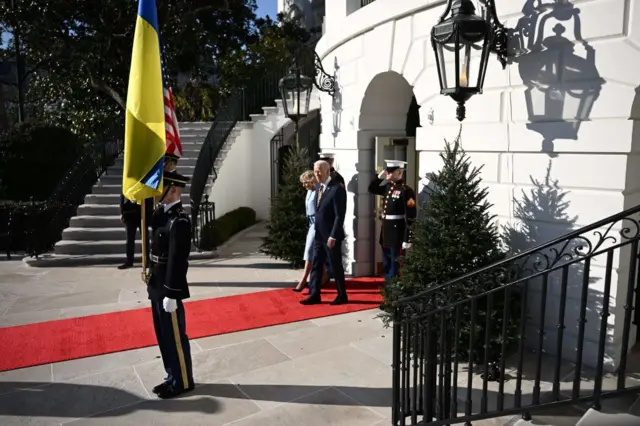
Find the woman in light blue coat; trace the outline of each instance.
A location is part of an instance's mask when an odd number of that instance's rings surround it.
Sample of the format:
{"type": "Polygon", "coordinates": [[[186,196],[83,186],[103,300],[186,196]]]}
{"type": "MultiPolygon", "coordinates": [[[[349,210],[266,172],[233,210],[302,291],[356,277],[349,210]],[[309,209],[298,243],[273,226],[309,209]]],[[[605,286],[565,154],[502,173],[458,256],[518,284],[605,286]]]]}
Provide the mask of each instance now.
{"type": "Polygon", "coordinates": [[[309,226],[305,246],[303,258],[305,265],[302,277],[297,285],[293,290],[300,293],[307,285],[311,269],[311,263],[313,255],[313,246],[315,230],[314,222],[315,216],[315,190],[316,180],[312,170],[310,170],[303,173],[300,177],[300,182],[307,191],[305,202],[307,219],[309,226]]]}

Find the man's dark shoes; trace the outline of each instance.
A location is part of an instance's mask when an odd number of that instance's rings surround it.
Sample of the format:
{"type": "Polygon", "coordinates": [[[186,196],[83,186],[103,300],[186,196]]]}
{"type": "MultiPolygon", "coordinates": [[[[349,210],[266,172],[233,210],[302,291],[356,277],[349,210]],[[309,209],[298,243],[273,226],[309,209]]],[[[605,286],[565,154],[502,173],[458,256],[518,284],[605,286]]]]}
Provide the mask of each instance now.
{"type": "Polygon", "coordinates": [[[119,271],[120,270],[123,270],[128,269],[133,267],[133,263],[128,263],[128,262],[118,266],[119,271]]]}
{"type": "Polygon", "coordinates": [[[152,389],[152,391],[153,393],[157,395],[162,391],[162,389],[170,385],[170,382],[166,381],[156,386],[152,389]]]}
{"type": "Polygon", "coordinates": [[[160,385],[162,386],[156,394],[159,398],[164,399],[170,399],[189,392],[195,389],[193,385],[185,389],[181,389],[177,387],[170,383],[166,383],[164,386],[160,385]]]}
{"type": "Polygon", "coordinates": [[[300,301],[300,304],[305,305],[310,305],[321,304],[321,300],[318,296],[318,298],[314,297],[309,297],[305,299],[300,301]]]}
{"type": "Polygon", "coordinates": [[[346,304],[348,303],[348,299],[345,297],[337,297],[337,298],[328,304],[333,305],[339,305],[346,304]]]}

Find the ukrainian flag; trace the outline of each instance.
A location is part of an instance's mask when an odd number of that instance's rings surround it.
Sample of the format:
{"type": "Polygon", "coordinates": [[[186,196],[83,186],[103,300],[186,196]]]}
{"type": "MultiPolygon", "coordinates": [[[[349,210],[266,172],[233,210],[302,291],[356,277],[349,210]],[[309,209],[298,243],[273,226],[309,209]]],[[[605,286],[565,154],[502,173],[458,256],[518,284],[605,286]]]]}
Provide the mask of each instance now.
{"type": "Polygon", "coordinates": [[[123,183],[123,193],[126,198],[139,202],[162,194],[162,178],[166,145],[166,137],[162,74],[158,22],[156,4],[155,0],[139,0],[137,19],[134,38],[126,107],[123,183]]]}

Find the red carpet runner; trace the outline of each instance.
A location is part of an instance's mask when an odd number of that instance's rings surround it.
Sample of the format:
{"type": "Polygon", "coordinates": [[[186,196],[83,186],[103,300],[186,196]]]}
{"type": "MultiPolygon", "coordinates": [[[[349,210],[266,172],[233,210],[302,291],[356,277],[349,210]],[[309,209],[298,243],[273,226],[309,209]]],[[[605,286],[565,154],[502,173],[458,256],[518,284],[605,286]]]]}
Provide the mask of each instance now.
{"type": "MultiPolygon", "coordinates": [[[[0,329],[0,371],[4,371],[33,366],[135,349],[156,345],[150,308],[125,311],[10,327],[0,329]]],[[[374,308],[382,301],[379,289],[383,279],[375,278],[346,280],[350,303],[345,305],[331,306],[327,303],[336,296],[335,288],[323,291],[324,303],[320,305],[304,306],[297,302],[306,296],[293,292],[289,288],[257,292],[191,302],[186,303],[187,333],[193,339],[312,319],[374,308]]]]}

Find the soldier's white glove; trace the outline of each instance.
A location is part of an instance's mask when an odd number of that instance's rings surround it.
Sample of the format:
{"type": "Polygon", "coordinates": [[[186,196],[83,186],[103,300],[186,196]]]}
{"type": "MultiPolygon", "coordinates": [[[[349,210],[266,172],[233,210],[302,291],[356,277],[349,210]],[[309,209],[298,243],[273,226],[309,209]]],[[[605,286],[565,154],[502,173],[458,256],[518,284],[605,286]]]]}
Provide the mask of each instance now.
{"type": "Polygon", "coordinates": [[[413,244],[409,243],[403,242],[402,244],[402,248],[403,250],[410,249],[412,245],[413,244]]]}
{"type": "Polygon", "coordinates": [[[163,307],[166,312],[169,313],[175,312],[177,309],[177,301],[174,299],[172,299],[165,297],[163,301],[163,307]]]}
{"type": "Polygon", "coordinates": [[[378,174],[378,178],[382,180],[385,180],[386,178],[386,171],[384,170],[382,171],[378,174]]]}

